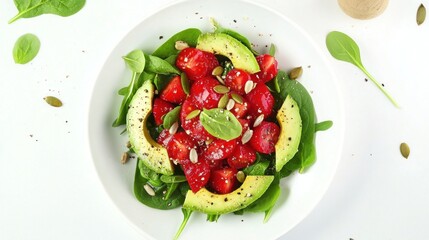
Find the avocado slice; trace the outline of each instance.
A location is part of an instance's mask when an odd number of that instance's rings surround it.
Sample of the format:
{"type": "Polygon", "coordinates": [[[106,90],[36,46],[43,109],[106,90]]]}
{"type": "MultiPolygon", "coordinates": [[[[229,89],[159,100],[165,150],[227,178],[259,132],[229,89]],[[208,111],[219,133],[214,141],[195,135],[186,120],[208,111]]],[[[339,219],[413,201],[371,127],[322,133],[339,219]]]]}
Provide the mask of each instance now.
{"type": "Polygon", "coordinates": [[[246,207],[261,197],[269,187],[275,176],[247,176],[245,180],[239,188],[232,192],[227,194],[216,194],[209,191],[205,188],[200,189],[197,193],[194,193],[190,190],[187,192],[183,208],[202,212],[208,214],[223,214],[237,211],[246,207]]]}
{"type": "Polygon", "coordinates": [[[280,132],[278,140],[275,146],[275,151],[276,155],[275,164],[276,171],[279,172],[288,161],[293,158],[297,151],[300,142],[302,129],[302,122],[300,114],[298,105],[294,99],[289,95],[288,95],[282,105],[278,112],[276,117],[279,123],[280,127],[280,132]]]}
{"type": "Polygon", "coordinates": [[[222,55],[230,59],[234,67],[240,69],[244,70],[252,74],[260,71],[258,63],[254,55],[251,50],[238,40],[231,36],[223,33],[206,33],[199,36],[196,48],[198,49],[216,54],[222,55]]]}
{"type": "Polygon", "coordinates": [[[154,85],[149,81],[145,81],[141,87],[137,90],[130,103],[127,115],[127,129],[129,136],[129,140],[134,151],[139,158],[147,167],[156,172],[166,175],[172,175],[174,172],[174,168],[168,156],[167,150],[162,146],[152,139],[148,130],[146,122],[152,111],[152,103],[154,95],[154,85]]]}

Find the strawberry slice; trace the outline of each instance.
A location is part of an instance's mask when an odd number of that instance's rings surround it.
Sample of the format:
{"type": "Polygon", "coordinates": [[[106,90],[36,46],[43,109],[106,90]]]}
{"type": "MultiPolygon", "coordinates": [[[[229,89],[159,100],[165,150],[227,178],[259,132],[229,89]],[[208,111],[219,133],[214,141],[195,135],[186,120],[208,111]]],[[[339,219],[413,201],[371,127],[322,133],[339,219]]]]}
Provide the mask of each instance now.
{"type": "Polygon", "coordinates": [[[197,145],[195,141],[188,135],[184,132],[178,132],[173,135],[172,139],[168,142],[167,147],[167,151],[168,155],[173,161],[178,163],[181,164],[185,164],[190,161],[189,158],[190,154],[190,150],[194,148],[196,149],[197,145]]]}
{"type": "Polygon", "coordinates": [[[236,92],[241,95],[245,95],[245,86],[246,82],[252,80],[250,74],[243,70],[239,69],[233,69],[227,73],[225,80],[225,85],[229,87],[230,87],[230,89],[236,92]]]}
{"type": "Polygon", "coordinates": [[[211,77],[205,77],[195,82],[192,86],[190,90],[190,99],[191,97],[193,103],[197,108],[202,110],[204,108],[209,109],[217,107],[219,99],[223,96],[222,94],[215,92],[214,87],[220,84],[216,79],[210,76],[211,77]]]}
{"type": "Polygon", "coordinates": [[[241,169],[247,167],[255,162],[256,158],[256,151],[251,147],[247,144],[243,145],[239,144],[235,149],[231,156],[227,159],[228,165],[235,169],[241,169]]]}
{"type": "Polygon", "coordinates": [[[232,168],[223,168],[225,169],[220,169],[212,171],[209,182],[209,185],[211,189],[220,194],[225,194],[229,193],[233,191],[237,185],[237,181],[236,176],[237,170],[236,170],[232,168]]]}
{"type": "Polygon", "coordinates": [[[156,125],[160,126],[163,122],[162,117],[167,113],[171,111],[174,107],[174,105],[159,98],[155,98],[154,100],[153,107],[153,114],[156,125]]]}
{"type": "Polygon", "coordinates": [[[261,124],[253,129],[253,135],[249,142],[251,147],[260,153],[269,154],[273,153],[275,150],[275,145],[278,140],[278,139],[280,132],[280,128],[275,123],[271,122],[263,121],[261,124]]]}
{"type": "Polygon", "coordinates": [[[186,98],[186,95],[182,87],[181,81],[181,77],[179,76],[175,76],[161,92],[160,94],[160,98],[168,102],[178,104],[182,103],[186,98]]]}
{"type": "Polygon", "coordinates": [[[232,153],[237,145],[237,141],[235,139],[228,141],[220,139],[217,139],[208,145],[205,151],[205,158],[208,160],[219,160],[228,158],[232,153]]]}
{"type": "Polygon", "coordinates": [[[166,148],[168,144],[171,140],[173,136],[169,133],[169,129],[166,129],[162,130],[158,137],[157,142],[162,145],[162,146],[166,148]]]}
{"type": "Polygon", "coordinates": [[[209,76],[215,67],[219,66],[219,63],[214,54],[207,52],[202,51],[198,49],[189,47],[182,50],[178,55],[176,62],[176,66],[181,70],[185,72],[189,79],[194,81],[202,78],[206,76],[209,76]]]}
{"type": "Polygon", "coordinates": [[[278,64],[276,59],[272,56],[268,54],[264,54],[256,57],[256,59],[258,63],[260,68],[260,72],[255,73],[252,77],[253,81],[260,82],[264,83],[269,81],[275,77],[277,75],[278,71],[278,64]]]}
{"type": "Polygon", "coordinates": [[[206,185],[210,178],[210,168],[209,164],[205,161],[200,160],[196,163],[188,162],[187,163],[182,165],[182,168],[189,185],[191,189],[194,193],[198,192],[200,189],[206,185]]]}
{"type": "Polygon", "coordinates": [[[257,118],[259,115],[264,114],[264,118],[266,118],[270,116],[273,110],[274,103],[275,101],[273,96],[265,84],[261,83],[258,83],[256,87],[252,91],[247,94],[246,99],[249,103],[250,107],[249,106],[249,111],[250,115],[254,118],[257,118]]]}
{"type": "Polygon", "coordinates": [[[185,118],[189,115],[188,114],[197,109],[192,102],[189,97],[184,101],[184,102],[181,109],[180,118],[182,125],[182,127],[188,135],[192,136],[195,140],[200,141],[205,141],[213,138],[213,136],[207,132],[201,123],[200,119],[199,121],[199,116],[197,116],[191,119],[187,119],[185,118]]]}

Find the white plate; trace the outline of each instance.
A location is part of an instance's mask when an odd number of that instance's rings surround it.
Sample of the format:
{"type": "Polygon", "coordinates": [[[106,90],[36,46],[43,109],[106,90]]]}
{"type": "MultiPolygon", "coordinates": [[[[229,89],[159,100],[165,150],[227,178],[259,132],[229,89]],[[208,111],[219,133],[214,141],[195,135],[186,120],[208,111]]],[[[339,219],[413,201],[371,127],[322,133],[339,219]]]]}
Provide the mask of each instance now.
{"type": "Polygon", "coordinates": [[[304,74],[300,80],[311,93],[319,120],[332,120],[335,124],[329,131],[317,133],[317,162],[304,174],[295,174],[283,180],[281,185],[283,192],[268,223],[263,223],[263,214],[247,214],[240,216],[232,214],[221,216],[217,223],[206,222],[206,215],[197,213],[193,214],[182,234],[182,239],[275,239],[284,234],[301,221],[315,206],[321,199],[332,179],[338,163],[342,146],[343,130],[343,115],[340,96],[335,78],[323,56],[308,36],[297,25],[278,13],[263,6],[245,1],[215,0],[191,0],[178,2],[168,6],[147,18],[130,31],[114,49],[103,66],[95,83],[89,110],[89,121],[88,126],[90,147],[96,170],[106,191],[114,203],[130,222],[148,238],[159,239],[172,239],[182,220],[182,214],[180,209],[165,211],[148,208],[137,201],[132,193],[133,185],[135,160],[123,166],[119,162],[120,156],[125,150],[126,137],[119,135],[123,128],[112,129],[111,125],[117,114],[121,100],[116,91],[129,83],[130,75],[121,57],[133,49],[140,48],[149,53],[176,32],[191,27],[196,27],[206,31],[210,31],[209,17],[213,17],[225,27],[236,30],[249,38],[260,52],[267,52],[271,43],[276,45],[279,68],[287,70],[297,66],[303,66],[304,74]]]}

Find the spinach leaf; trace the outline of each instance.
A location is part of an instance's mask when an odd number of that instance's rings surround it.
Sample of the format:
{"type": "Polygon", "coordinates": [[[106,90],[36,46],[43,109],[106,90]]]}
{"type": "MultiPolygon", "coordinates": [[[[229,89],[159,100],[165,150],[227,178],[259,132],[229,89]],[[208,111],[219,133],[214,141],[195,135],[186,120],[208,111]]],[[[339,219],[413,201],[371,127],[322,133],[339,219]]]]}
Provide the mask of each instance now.
{"type": "Polygon", "coordinates": [[[86,0],[14,0],[15,5],[19,12],[16,16],[9,20],[9,24],[21,18],[30,18],[38,16],[44,14],[53,14],[65,17],[72,15],[76,13],[84,7],[86,0]]]}
{"type": "Polygon", "coordinates": [[[200,120],[205,130],[215,137],[225,140],[231,140],[240,136],[242,131],[242,127],[240,123],[234,115],[230,111],[223,109],[218,108],[214,108],[209,110],[205,109],[200,113],[200,120]]]}
{"type": "Polygon", "coordinates": [[[165,60],[161,58],[154,56],[146,54],[145,55],[146,63],[145,70],[152,73],[167,75],[172,74],[180,75],[180,73],[175,67],[165,60]]]}
{"type": "Polygon", "coordinates": [[[322,121],[324,122],[320,122],[315,125],[315,129],[316,133],[318,131],[324,131],[329,129],[333,126],[333,122],[331,121],[322,121]]]}
{"type": "Polygon", "coordinates": [[[129,53],[125,56],[123,58],[127,67],[132,71],[132,78],[130,83],[126,89],[121,89],[121,95],[123,94],[124,97],[120,106],[119,115],[113,124],[113,127],[117,127],[126,123],[126,115],[128,111],[128,107],[130,103],[132,98],[139,87],[141,86],[142,82],[140,76],[145,68],[146,62],[143,51],[139,50],[134,50],[129,53]]]}
{"type": "Polygon", "coordinates": [[[186,177],[183,175],[161,175],[160,179],[165,183],[177,183],[184,182],[186,181],[186,177]]]}
{"type": "Polygon", "coordinates": [[[265,175],[270,165],[274,160],[275,159],[269,156],[271,155],[263,155],[259,153],[256,153],[256,161],[251,165],[247,167],[242,170],[246,175],[265,175]]]}
{"type": "Polygon", "coordinates": [[[167,186],[167,190],[164,197],[165,200],[168,200],[173,194],[177,189],[180,184],[175,182],[176,183],[168,183],[167,186]]]}
{"type": "Polygon", "coordinates": [[[186,73],[183,72],[181,75],[181,83],[183,90],[186,95],[189,95],[190,93],[190,82],[186,74],[186,73]]]}
{"type": "Polygon", "coordinates": [[[178,122],[181,109],[181,106],[176,106],[176,107],[165,115],[164,114],[163,122],[163,126],[165,129],[169,129],[175,122],[178,122]]]}
{"type": "Polygon", "coordinates": [[[274,57],[276,52],[276,46],[273,44],[270,45],[269,54],[270,56],[274,57]]]}
{"type": "Polygon", "coordinates": [[[29,62],[34,59],[37,55],[39,51],[41,43],[37,36],[33,34],[28,33],[23,35],[19,37],[14,46],[13,51],[13,56],[15,63],[21,64],[25,64],[29,62]]]}
{"type": "Polygon", "coordinates": [[[348,62],[354,65],[359,68],[362,72],[366,74],[371,81],[376,85],[393,104],[394,106],[399,108],[398,104],[393,98],[383,87],[379,82],[375,80],[373,76],[369,73],[363,65],[361,60],[360,51],[359,47],[354,40],[347,35],[341,32],[336,31],[332,31],[327,35],[326,40],[326,45],[328,49],[332,56],[338,60],[348,62]]]}
{"type": "Polygon", "coordinates": [[[189,209],[182,208],[182,211],[184,218],[176,234],[173,239],[175,240],[179,239],[179,237],[181,233],[184,229],[193,211],[189,209]]]}
{"type": "Polygon", "coordinates": [[[174,191],[168,199],[164,198],[162,191],[156,192],[155,196],[150,196],[144,188],[144,185],[148,183],[149,180],[145,178],[141,175],[141,170],[139,167],[141,161],[139,159],[136,166],[134,185],[134,193],[137,199],[142,203],[148,206],[153,208],[166,210],[176,208],[182,205],[185,197],[178,191],[174,191]]]}
{"type": "Polygon", "coordinates": [[[271,216],[272,210],[280,195],[281,191],[281,189],[279,185],[279,179],[277,176],[273,182],[272,182],[270,186],[262,196],[250,205],[244,209],[244,212],[265,212],[264,222],[267,222],[270,216],[271,216]]]}
{"type": "Polygon", "coordinates": [[[153,82],[155,86],[158,91],[162,91],[168,84],[173,78],[171,75],[167,75],[155,74],[155,76],[153,82]]]}
{"type": "Polygon", "coordinates": [[[219,214],[208,214],[207,217],[207,221],[212,222],[217,222],[219,218],[221,215],[219,214]]]}
{"type": "Polygon", "coordinates": [[[170,64],[171,65],[175,66],[177,58],[178,55],[170,55],[170,56],[164,59],[164,60],[170,64]]]}
{"type": "Polygon", "coordinates": [[[194,28],[190,28],[184,30],[177,33],[171,37],[163,44],[154,51],[152,55],[161,58],[166,58],[172,56],[170,55],[178,54],[179,50],[178,51],[175,47],[175,43],[178,41],[182,41],[187,42],[189,46],[194,47],[196,46],[198,37],[202,34],[201,30],[194,28]]]}
{"type": "Polygon", "coordinates": [[[289,171],[293,171],[299,169],[299,172],[303,172],[315,162],[316,155],[315,150],[315,131],[316,115],[311,96],[304,87],[298,81],[290,80],[286,72],[280,70],[274,81],[278,84],[280,91],[279,93],[274,93],[276,101],[276,107],[280,108],[284,100],[288,94],[296,101],[300,109],[300,113],[302,121],[302,130],[301,141],[299,145],[299,152],[282,168],[286,169],[281,174],[282,176],[291,174],[289,171]]]}

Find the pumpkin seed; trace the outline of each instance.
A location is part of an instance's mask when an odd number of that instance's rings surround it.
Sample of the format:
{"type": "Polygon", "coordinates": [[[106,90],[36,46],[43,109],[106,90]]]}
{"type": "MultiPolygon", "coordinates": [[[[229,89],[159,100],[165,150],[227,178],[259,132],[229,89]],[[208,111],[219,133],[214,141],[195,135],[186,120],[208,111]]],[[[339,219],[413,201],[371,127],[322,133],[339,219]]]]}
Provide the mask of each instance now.
{"type": "Polygon", "coordinates": [[[426,9],[423,4],[420,4],[420,5],[417,11],[416,20],[418,25],[420,25],[425,21],[426,15],[426,9]]]}
{"type": "Polygon", "coordinates": [[[244,172],[242,171],[238,171],[236,175],[237,180],[241,183],[244,182],[244,181],[246,177],[244,172]]]}
{"type": "Polygon", "coordinates": [[[200,114],[201,111],[197,109],[198,110],[195,110],[191,112],[186,116],[186,120],[188,120],[192,119],[196,117],[200,114]]]}
{"type": "Polygon", "coordinates": [[[218,108],[225,108],[229,101],[229,99],[228,94],[224,94],[221,98],[218,103],[218,108]]]}
{"type": "Polygon", "coordinates": [[[407,159],[408,159],[410,153],[410,149],[407,143],[401,143],[400,146],[400,151],[403,157],[407,159]]]}
{"type": "Polygon", "coordinates": [[[230,91],[229,88],[223,85],[216,85],[213,89],[216,93],[223,94],[228,93],[230,91]]]}
{"type": "Polygon", "coordinates": [[[234,93],[232,93],[231,96],[233,100],[240,104],[243,104],[243,97],[238,94],[234,93]]]}
{"type": "Polygon", "coordinates": [[[63,105],[60,99],[57,98],[52,96],[48,96],[43,98],[48,104],[54,107],[61,107],[63,105]]]}
{"type": "Polygon", "coordinates": [[[301,76],[303,72],[303,68],[302,67],[298,67],[293,69],[289,72],[289,77],[291,80],[295,80],[301,76]]]}
{"type": "Polygon", "coordinates": [[[176,41],[175,44],[175,48],[180,51],[189,47],[188,43],[187,43],[183,41],[179,40],[180,41],[176,41]]]}
{"type": "Polygon", "coordinates": [[[222,66],[218,66],[213,69],[212,74],[214,76],[221,76],[224,70],[222,66]]]}

